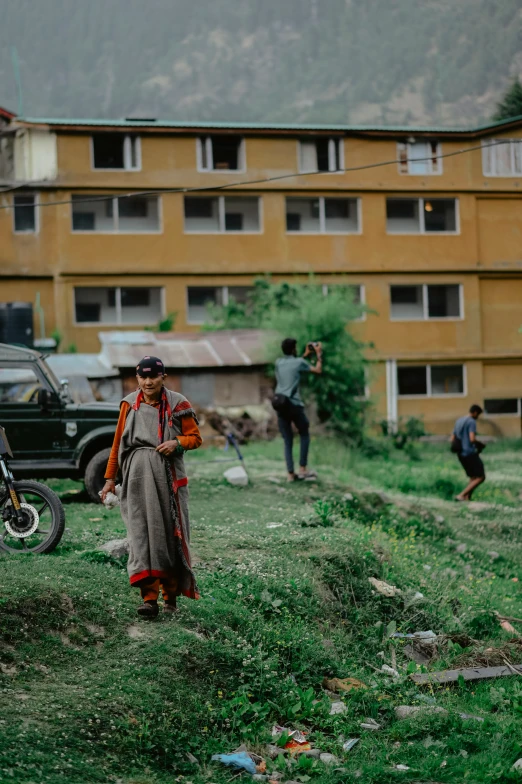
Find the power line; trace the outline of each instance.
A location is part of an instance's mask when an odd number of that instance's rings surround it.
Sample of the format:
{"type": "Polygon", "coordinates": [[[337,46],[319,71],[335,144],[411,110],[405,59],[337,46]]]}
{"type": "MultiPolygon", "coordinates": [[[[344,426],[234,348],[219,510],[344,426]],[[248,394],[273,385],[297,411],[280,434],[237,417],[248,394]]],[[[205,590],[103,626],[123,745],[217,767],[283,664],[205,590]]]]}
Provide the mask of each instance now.
{"type": "MultiPolygon", "coordinates": [[[[187,187],[126,192],[122,194],[115,194],[96,196],[75,197],[74,199],[66,199],[49,202],[36,202],[34,206],[43,207],[56,206],[75,203],[88,203],[111,200],[115,198],[128,198],[163,194],[213,192],[232,188],[259,185],[282,180],[325,174],[324,170],[323,171],[299,172],[252,180],[247,180],[216,185],[186,188],[187,187]]],[[[422,158],[414,158],[415,162],[441,160],[476,151],[511,143],[511,140],[501,140],[486,144],[481,144],[476,146],[438,155],[432,155],[422,158]]],[[[403,163],[402,159],[396,157],[395,159],[339,169],[332,173],[347,173],[373,169],[403,163]]],[[[27,182],[1,190],[0,194],[10,192],[25,187],[34,187],[34,183],[27,182]]],[[[12,209],[14,205],[0,205],[0,210],[12,209]]]]}

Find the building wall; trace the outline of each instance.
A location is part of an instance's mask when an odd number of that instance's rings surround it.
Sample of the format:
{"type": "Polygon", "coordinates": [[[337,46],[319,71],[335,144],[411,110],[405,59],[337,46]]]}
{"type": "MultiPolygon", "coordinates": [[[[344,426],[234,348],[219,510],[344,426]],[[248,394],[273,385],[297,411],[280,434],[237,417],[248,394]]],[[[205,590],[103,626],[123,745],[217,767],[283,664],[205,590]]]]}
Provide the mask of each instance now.
{"type": "MultiPolygon", "coordinates": [[[[374,363],[370,385],[376,418],[387,416],[384,360],[392,358],[401,363],[464,363],[467,381],[465,395],[398,400],[399,416],[423,416],[430,431],[445,432],[469,404],[489,397],[522,398],[522,336],[518,331],[522,321],[522,216],[521,177],[484,177],[480,141],[455,139],[442,141],[442,174],[409,176],[398,172],[397,140],[348,137],[343,141],[345,167],[358,167],[350,172],[295,176],[298,169],[298,141],[290,135],[247,136],[245,172],[198,172],[195,136],[155,131],[141,136],[141,171],[93,170],[90,137],[86,132],[26,132],[14,157],[16,167],[34,181],[38,203],[36,233],[13,233],[12,193],[0,194],[0,301],[20,300],[33,302],[38,291],[45,309],[47,333],[57,328],[63,336],[63,345],[75,344],[79,351],[96,352],[99,348],[98,331],[116,325],[75,323],[74,287],[158,286],[163,289],[161,317],[174,311],[176,331],[197,331],[186,315],[188,286],[249,286],[259,274],[271,273],[273,280],[304,281],[312,271],[322,284],[351,283],[363,285],[369,314],[352,328],[361,339],[375,345],[370,354],[374,363]],[[239,183],[231,192],[261,198],[261,229],[257,234],[191,234],[184,229],[184,196],[180,193],[160,194],[160,231],[144,234],[73,232],[71,204],[67,203],[73,194],[115,195],[131,191],[203,187],[216,188],[225,183],[239,183]],[[287,234],[285,216],[285,196],[359,197],[362,221],[357,235],[287,234]],[[458,198],[458,232],[454,234],[388,234],[386,230],[386,196],[458,198]],[[393,321],[390,312],[390,284],[461,284],[463,312],[459,320],[393,321]],[[282,177],[273,182],[240,185],[246,181],[282,177]],[[377,162],[386,164],[375,168],[359,169],[377,162]]],[[[483,427],[495,432],[520,436],[520,417],[504,415],[485,419],[483,427]]],[[[231,399],[230,381],[215,377],[213,394],[222,401],[231,399]]],[[[522,139],[522,131],[511,131],[503,136],[522,139]]],[[[121,329],[141,329],[144,324],[128,324],[121,329]]],[[[174,382],[181,390],[184,380],[178,376],[174,382]]],[[[209,190],[206,195],[224,195],[218,190],[209,190]]]]}
{"type": "MultiPolygon", "coordinates": [[[[53,278],[25,278],[15,277],[11,278],[7,277],[0,277],[0,302],[24,301],[35,306],[38,293],[40,297],[40,302],[44,312],[45,331],[48,336],[57,329],[57,323],[56,293],[53,278]]],[[[42,337],[40,328],[41,324],[39,314],[34,310],[34,335],[36,339],[42,337]]]]}

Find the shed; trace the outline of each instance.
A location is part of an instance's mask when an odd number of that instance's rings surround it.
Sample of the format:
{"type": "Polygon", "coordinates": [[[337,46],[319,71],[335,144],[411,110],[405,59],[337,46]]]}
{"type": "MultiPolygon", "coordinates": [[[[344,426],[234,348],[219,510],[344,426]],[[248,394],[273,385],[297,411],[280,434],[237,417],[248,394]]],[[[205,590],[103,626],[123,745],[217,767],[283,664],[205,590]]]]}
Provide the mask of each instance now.
{"type": "Polygon", "coordinates": [[[156,333],[145,331],[120,332],[116,331],[99,333],[101,348],[99,359],[104,364],[118,369],[121,375],[124,395],[136,389],[135,367],[143,356],[152,355],[160,357],[164,363],[168,374],[166,386],[182,393],[195,405],[202,407],[221,407],[255,405],[262,403],[268,396],[271,384],[266,375],[267,353],[265,348],[267,333],[260,330],[225,330],[216,332],[196,333],[156,333]]]}

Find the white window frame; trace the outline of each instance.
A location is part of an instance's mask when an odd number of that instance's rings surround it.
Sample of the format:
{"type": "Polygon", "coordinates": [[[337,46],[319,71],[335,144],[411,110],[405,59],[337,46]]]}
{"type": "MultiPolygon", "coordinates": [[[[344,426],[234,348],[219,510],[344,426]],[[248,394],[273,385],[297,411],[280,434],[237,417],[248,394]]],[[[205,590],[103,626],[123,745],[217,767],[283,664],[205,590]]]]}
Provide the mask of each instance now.
{"type": "MultiPolygon", "coordinates": [[[[437,140],[436,147],[435,156],[431,156],[426,159],[429,171],[423,173],[419,173],[410,171],[410,163],[413,160],[410,156],[410,150],[413,145],[409,142],[397,142],[397,151],[398,171],[400,175],[416,176],[420,177],[425,176],[438,176],[443,174],[443,161],[441,144],[437,140]],[[437,157],[437,170],[433,171],[433,157],[437,157]],[[404,170],[405,165],[407,170],[404,170]]],[[[418,141],[427,144],[432,144],[433,142],[422,139],[418,141]]]]}
{"type": "Polygon", "coordinates": [[[519,172],[515,172],[515,145],[520,145],[520,158],[522,163],[522,139],[513,138],[511,139],[490,139],[482,141],[482,163],[483,175],[486,177],[496,177],[505,178],[522,176],[522,166],[519,172]],[[491,154],[500,146],[504,146],[506,144],[510,144],[511,174],[496,174],[496,155],[491,154]],[[488,160],[488,156],[493,165],[490,170],[487,166],[488,160]]]}
{"type": "Polygon", "coordinates": [[[317,173],[326,175],[343,173],[345,166],[345,160],[344,137],[335,136],[328,139],[329,143],[328,147],[329,167],[329,171],[311,170],[302,168],[302,162],[301,145],[304,143],[312,143],[317,140],[313,138],[312,142],[302,139],[297,141],[297,168],[298,172],[303,174],[310,173],[317,173]],[[332,168],[332,164],[335,163],[336,152],[335,147],[337,144],[337,156],[339,160],[339,168],[332,168]]]}
{"type": "Polygon", "coordinates": [[[432,284],[424,283],[414,283],[409,282],[405,283],[389,283],[390,295],[390,321],[395,322],[428,322],[464,321],[464,306],[463,285],[455,283],[432,284]],[[428,296],[428,287],[433,285],[442,285],[453,286],[457,285],[459,288],[459,306],[460,316],[436,317],[429,317],[428,296]],[[399,318],[392,316],[392,308],[391,291],[394,286],[408,287],[422,287],[422,296],[423,314],[421,318],[399,318]]]}
{"type": "Polygon", "coordinates": [[[294,236],[317,236],[321,235],[334,236],[359,235],[363,234],[362,223],[362,199],[359,197],[338,195],[324,197],[310,196],[311,197],[301,196],[285,196],[285,224],[286,222],[286,203],[289,198],[298,200],[299,199],[311,201],[314,200],[319,200],[319,231],[294,231],[286,229],[286,234],[294,236]],[[356,201],[357,217],[357,222],[358,226],[356,231],[326,231],[325,204],[325,199],[330,200],[341,200],[356,201]]]}
{"type": "Polygon", "coordinates": [[[26,191],[26,192],[13,193],[12,210],[12,229],[14,234],[21,235],[35,235],[39,234],[40,228],[40,212],[39,201],[40,193],[33,191],[26,191]],[[35,222],[35,226],[34,230],[17,230],[15,227],[15,200],[17,196],[33,196],[34,202],[35,222]]]}
{"type": "Polygon", "coordinates": [[[390,231],[387,224],[387,218],[385,215],[386,223],[386,234],[390,236],[453,236],[460,235],[460,198],[451,196],[421,197],[406,197],[402,196],[386,196],[386,204],[389,199],[394,200],[419,201],[419,231],[390,231]],[[456,227],[455,231],[425,231],[425,225],[424,206],[425,202],[436,201],[439,200],[453,200],[455,203],[455,223],[456,227]]]}
{"type": "MultiPolygon", "coordinates": [[[[77,230],[73,228],[73,212],[74,200],[71,200],[71,233],[75,235],[112,235],[117,234],[121,236],[128,235],[134,236],[147,235],[155,235],[163,233],[163,204],[161,195],[155,196],[158,202],[158,229],[143,231],[132,232],[119,230],[119,220],[118,199],[122,197],[115,196],[102,200],[105,201],[113,201],[113,230],[102,231],[92,230],[77,230]]],[[[155,197],[152,193],[143,198],[150,198],[155,197]]],[[[135,194],[138,196],[141,194],[135,194]]]]}
{"type": "MultiPolygon", "coordinates": [[[[419,362],[418,365],[413,362],[406,364],[398,364],[397,369],[400,367],[417,366],[424,366],[426,371],[426,385],[427,393],[424,395],[405,395],[397,394],[398,399],[404,400],[408,399],[415,400],[431,398],[430,399],[465,398],[468,394],[467,387],[467,367],[466,363],[455,363],[450,361],[446,363],[427,363],[419,362]],[[437,394],[432,394],[431,367],[442,366],[448,366],[462,367],[463,393],[437,394]]],[[[398,389],[398,380],[397,382],[397,391],[398,389]]]]}
{"type": "MultiPolygon", "coordinates": [[[[327,296],[329,292],[330,287],[334,287],[339,285],[343,286],[344,285],[346,286],[359,287],[360,293],[360,306],[366,306],[366,288],[365,284],[353,283],[340,283],[338,284],[334,283],[332,284],[322,284],[322,290],[323,296],[327,296]]],[[[366,320],[367,314],[365,310],[358,319],[353,319],[354,322],[361,322],[366,320]]]]}
{"type": "Polygon", "coordinates": [[[241,136],[238,153],[238,161],[241,168],[233,169],[214,169],[212,139],[211,135],[196,138],[196,153],[197,171],[200,172],[220,174],[243,173],[247,171],[246,154],[246,147],[245,138],[241,136]],[[203,143],[205,146],[207,165],[205,168],[203,165],[203,143]]]}
{"type": "Polygon", "coordinates": [[[218,196],[212,195],[205,198],[218,199],[218,220],[219,228],[216,230],[203,230],[187,229],[185,216],[183,216],[184,222],[184,234],[194,235],[259,235],[264,233],[264,224],[263,201],[262,196],[247,196],[238,193],[233,196],[218,196]],[[255,230],[226,231],[225,227],[225,214],[226,216],[225,201],[227,198],[248,199],[257,199],[258,207],[258,220],[259,228],[255,230]]]}
{"type": "Polygon", "coordinates": [[[166,296],[165,287],[152,285],[144,286],[136,286],[130,285],[122,286],[100,285],[95,285],[91,286],[72,286],[72,305],[74,317],[73,324],[78,327],[107,326],[111,327],[118,326],[140,326],[138,325],[150,326],[155,324],[160,320],[166,318],[166,296]],[[94,321],[96,322],[78,322],[76,319],[76,299],[75,295],[76,289],[82,288],[115,289],[115,298],[116,322],[94,321]],[[137,288],[160,289],[160,307],[161,311],[159,317],[149,322],[127,322],[123,323],[121,319],[122,312],[121,297],[121,288],[137,288]]]}
{"type": "Polygon", "coordinates": [[[104,168],[95,166],[94,145],[94,139],[92,134],[90,138],[90,156],[91,170],[97,172],[138,172],[142,170],[141,136],[134,134],[123,134],[123,154],[124,164],[123,168],[104,168]],[[136,144],[136,155],[137,165],[133,167],[131,164],[132,159],[131,152],[131,140],[134,139],[136,144]]]}
{"type": "Polygon", "coordinates": [[[205,323],[205,319],[201,321],[197,320],[191,320],[189,314],[190,314],[189,291],[190,288],[214,288],[217,290],[221,289],[222,293],[222,305],[228,305],[228,286],[223,286],[210,284],[207,286],[204,285],[200,286],[196,285],[192,286],[188,285],[185,286],[185,297],[186,319],[186,324],[192,326],[199,326],[205,323]]]}
{"type": "Polygon", "coordinates": [[[522,400],[520,397],[506,398],[488,398],[484,397],[484,418],[509,417],[515,417],[522,418],[522,400]],[[501,413],[493,414],[486,412],[485,405],[485,399],[517,399],[517,413],[501,413]]]}
{"type": "MultiPolygon", "coordinates": [[[[189,288],[198,288],[198,285],[187,285],[185,288],[186,314],[186,321],[187,325],[200,325],[206,323],[203,321],[197,321],[189,320],[189,288]]],[[[223,286],[210,284],[207,286],[200,286],[204,288],[211,288],[220,289],[222,293],[222,305],[226,307],[229,303],[229,286],[225,285],[223,286]]],[[[254,289],[253,284],[248,284],[247,287],[254,289]]],[[[243,284],[236,284],[240,286],[243,284]]]]}

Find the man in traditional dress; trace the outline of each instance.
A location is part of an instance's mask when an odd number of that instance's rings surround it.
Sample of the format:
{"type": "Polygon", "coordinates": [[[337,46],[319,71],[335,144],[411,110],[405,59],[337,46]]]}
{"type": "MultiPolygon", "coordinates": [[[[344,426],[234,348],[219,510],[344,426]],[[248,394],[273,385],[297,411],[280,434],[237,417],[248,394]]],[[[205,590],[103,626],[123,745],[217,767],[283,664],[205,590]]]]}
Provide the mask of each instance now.
{"type": "Polygon", "coordinates": [[[198,448],[202,442],[195,413],[187,399],[163,386],[166,375],[163,363],[158,357],[145,356],[136,367],[138,390],[122,399],[119,419],[105,476],[106,482],[102,492],[103,501],[109,491],[115,493],[115,481],[119,466],[122,476],[121,511],[128,533],[129,549],[128,572],[131,585],[139,587],[143,602],[136,612],[145,619],[158,616],[158,595],[161,586],[166,614],[176,612],[176,597],[181,594],[197,600],[199,595],[191,565],[189,544],[190,532],[187,479],[183,457],[185,451],[198,448]]]}

